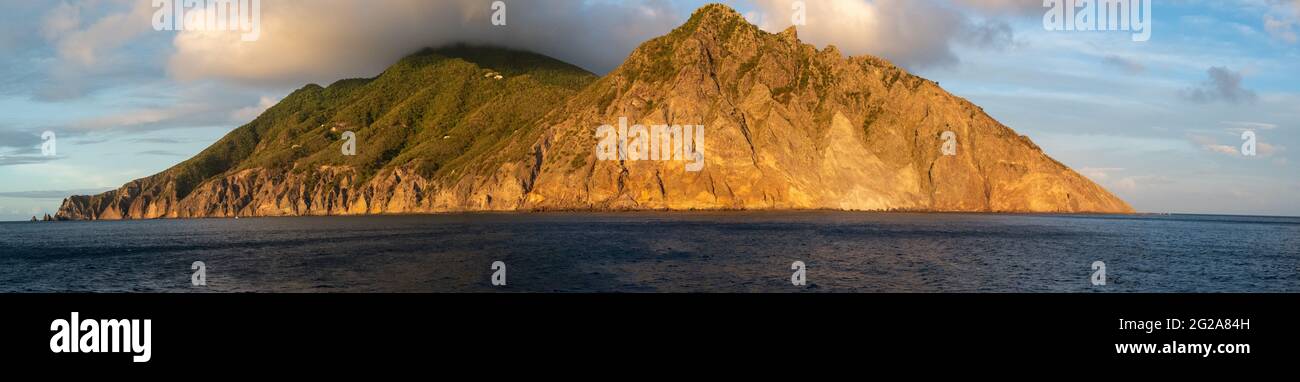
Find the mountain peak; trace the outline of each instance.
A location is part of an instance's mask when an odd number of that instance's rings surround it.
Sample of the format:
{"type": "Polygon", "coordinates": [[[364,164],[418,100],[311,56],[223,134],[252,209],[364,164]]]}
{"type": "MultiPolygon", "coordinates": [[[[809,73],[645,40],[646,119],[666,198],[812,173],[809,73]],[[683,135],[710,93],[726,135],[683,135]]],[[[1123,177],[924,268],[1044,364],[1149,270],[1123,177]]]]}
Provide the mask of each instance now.
{"type": "Polygon", "coordinates": [[[718,20],[725,20],[737,18],[744,18],[741,14],[732,8],[726,5],[718,3],[710,3],[694,11],[689,21],[718,20]]]}
{"type": "Polygon", "coordinates": [[[729,30],[739,25],[748,25],[749,23],[743,16],[735,10],[723,4],[713,3],[704,6],[694,11],[688,21],[677,29],[687,31],[696,31],[705,29],[714,30],[729,30]]]}
{"type": "Polygon", "coordinates": [[[1045,155],[1041,149],[965,100],[869,54],[845,59],[834,45],[821,50],[799,41],[795,27],[776,34],[764,32],[727,5],[711,4],[698,9],[685,24],[638,47],[621,66],[602,78],[545,56],[496,48],[461,46],[423,51],[396,63],[377,78],[341,81],[327,87],[307,86],[189,160],[159,174],[100,195],[68,198],[56,218],[67,219],[375,214],[468,211],[571,210],[805,209],[1000,212],[1132,212],[1129,206],[1094,183],[1045,155]],[[692,125],[707,133],[704,168],[691,172],[661,149],[663,160],[601,160],[596,129],[615,120],[633,126],[692,125]],[[342,150],[349,141],[356,145],[352,155],[342,150]]]}

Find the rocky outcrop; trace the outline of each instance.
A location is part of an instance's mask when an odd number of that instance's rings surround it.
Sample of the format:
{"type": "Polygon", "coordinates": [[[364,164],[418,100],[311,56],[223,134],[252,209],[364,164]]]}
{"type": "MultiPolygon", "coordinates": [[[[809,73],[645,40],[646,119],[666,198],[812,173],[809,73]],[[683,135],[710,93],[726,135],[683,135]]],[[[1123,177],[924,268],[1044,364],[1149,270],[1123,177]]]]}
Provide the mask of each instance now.
{"type": "Polygon", "coordinates": [[[1130,213],[1133,209],[1109,192],[1043,153],[1037,145],[985,114],[982,109],[884,60],[868,56],[844,58],[833,45],[822,50],[800,42],[794,28],[778,34],[765,33],[725,6],[711,5],[698,10],[686,24],[637,48],[622,66],[600,79],[566,65],[531,56],[537,68],[502,68],[498,50],[437,52],[423,60],[406,59],[376,79],[303,89],[195,158],[160,174],[97,196],[76,196],[65,200],[58,218],[97,219],[371,214],[501,210],[812,209],[887,211],[1062,212],[1130,213]],[[687,172],[683,160],[599,160],[597,127],[618,124],[624,118],[631,125],[699,125],[704,127],[704,168],[687,172]],[[358,130],[360,158],[340,157],[340,128],[358,130]],[[956,152],[944,154],[946,141],[956,152]]]}

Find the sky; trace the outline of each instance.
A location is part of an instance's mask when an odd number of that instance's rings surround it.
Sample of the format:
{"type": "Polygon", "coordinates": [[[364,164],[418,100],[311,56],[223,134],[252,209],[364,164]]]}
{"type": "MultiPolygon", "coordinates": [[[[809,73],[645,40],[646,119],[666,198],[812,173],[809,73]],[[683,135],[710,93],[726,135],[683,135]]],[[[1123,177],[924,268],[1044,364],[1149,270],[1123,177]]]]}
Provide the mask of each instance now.
{"type": "MultiPolygon", "coordinates": [[[[797,8],[804,10],[799,38],[820,48],[833,44],[845,55],[873,55],[885,58],[983,107],[991,116],[1037,143],[1050,155],[1117,194],[1141,212],[1300,216],[1300,178],[1295,157],[1300,148],[1300,0],[1152,0],[1150,38],[1136,42],[1133,31],[1048,30],[1043,19],[1049,9],[1039,0],[721,0],[767,31],[778,32],[792,25],[797,8]],[[1256,156],[1241,155],[1244,131],[1255,133],[1256,156]]],[[[240,31],[156,30],[152,0],[0,0],[0,220],[16,220],[54,213],[66,195],[97,193],[158,172],[190,157],[308,82],[326,85],[340,79],[374,76],[401,57],[425,47],[459,43],[490,44],[540,52],[603,74],[617,66],[639,43],[670,31],[706,2],[694,0],[506,0],[506,26],[492,26],[492,0],[261,0],[257,39],[247,42],[240,31]],[[54,152],[42,152],[46,132],[54,132],[54,152]]]]}

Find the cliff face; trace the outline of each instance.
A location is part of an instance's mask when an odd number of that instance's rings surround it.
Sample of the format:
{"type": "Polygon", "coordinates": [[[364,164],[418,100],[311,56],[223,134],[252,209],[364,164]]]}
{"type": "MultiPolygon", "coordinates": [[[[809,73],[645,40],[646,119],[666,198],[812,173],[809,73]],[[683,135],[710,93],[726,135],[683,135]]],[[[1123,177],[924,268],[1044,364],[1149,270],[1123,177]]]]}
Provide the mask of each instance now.
{"type": "MultiPolygon", "coordinates": [[[[636,49],[623,65],[602,78],[541,56],[483,48],[454,48],[425,52],[405,59],[375,79],[341,81],[327,88],[307,86],[190,160],[164,172],[97,196],[74,196],[64,201],[58,219],[323,215],[499,210],[589,209],[800,209],[1130,213],[1133,209],[1107,191],[1044,154],[1035,144],[989,117],[978,107],[877,57],[843,57],[833,46],[821,51],[799,42],[794,28],[778,34],[764,33],[727,7],[712,4],[697,11],[685,25],[636,49]],[[703,168],[688,172],[685,160],[598,159],[599,125],[619,126],[620,118],[630,125],[703,125],[703,168]],[[341,156],[342,132],[355,131],[357,155],[341,156]],[[944,156],[945,141],[956,153],[944,156]]],[[[632,135],[630,147],[647,137],[632,135]]]]}

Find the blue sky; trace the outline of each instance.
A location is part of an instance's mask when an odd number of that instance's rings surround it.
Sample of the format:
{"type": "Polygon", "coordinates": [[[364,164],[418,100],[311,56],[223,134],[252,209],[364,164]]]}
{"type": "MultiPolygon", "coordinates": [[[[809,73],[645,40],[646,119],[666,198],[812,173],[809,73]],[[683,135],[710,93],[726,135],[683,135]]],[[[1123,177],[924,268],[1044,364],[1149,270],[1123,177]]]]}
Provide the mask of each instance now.
{"type": "MultiPolygon", "coordinates": [[[[1294,157],[1300,144],[1300,0],[1154,1],[1151,40],[1134,43],[1129,32],[1047,31],[1043,26],[1044,8],[1039,0],[815,0],[806,2],[807,24],[798,27],[801,38],[820,47],[833,43],[845,53],[881,55],[983,107],[989,114],[1038,143],[1050,155],[1110,189],[1143,212],[1300,215],[1300,182],[1294,157]],[[1243,129],[1257,133],[1259,154],[1249,158],[1238,153],[1243,129]]],[[[0,180],[0,220],[15,220],[55,212],[66,194],[99,192],[157,172],[191,156],[304,83],[373,76],[401,56],[422,47],[460,41],[497,44],[533,50],[603,73],[619,63],[637,44],[682,23],[704,1],[508,1],[508,29],[485,26],[491,0],[385,0],[364,2],[339,0],[263,0],[262,37],[249,43],[230,33],[155,31],[150,22],[153,10],[148,0],[31,1],[0,0],[0,180]],[[57,133],[57,156],[42,156],[40,135],[46,130],[57,133]]],[[[789,26],[794,0],[725,1],[765,29],[776,32],[789,26]]]]}

